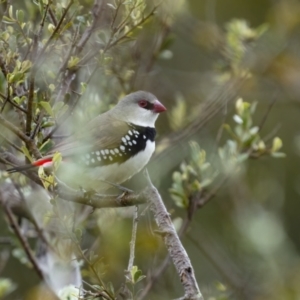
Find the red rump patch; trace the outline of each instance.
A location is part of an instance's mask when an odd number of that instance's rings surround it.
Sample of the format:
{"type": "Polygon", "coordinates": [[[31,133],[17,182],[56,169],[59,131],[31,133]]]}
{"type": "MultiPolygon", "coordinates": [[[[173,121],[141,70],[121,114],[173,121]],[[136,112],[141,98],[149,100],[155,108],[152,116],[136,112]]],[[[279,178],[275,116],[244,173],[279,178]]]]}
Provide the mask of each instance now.
{"type": "Polygon", "coordinates": [[[41,159],[34,162],[33,163],[34,166],[42,166],[47,163],[51,163],[52,162],[52,158],[44,158],[46,159],[41,159]]]}

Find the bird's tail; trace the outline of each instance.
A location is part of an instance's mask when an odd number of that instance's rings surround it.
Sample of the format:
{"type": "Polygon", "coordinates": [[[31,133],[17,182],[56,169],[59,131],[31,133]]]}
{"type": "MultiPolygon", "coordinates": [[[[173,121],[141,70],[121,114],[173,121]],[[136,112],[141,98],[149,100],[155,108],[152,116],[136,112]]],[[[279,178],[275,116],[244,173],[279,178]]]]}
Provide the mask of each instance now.
{"type": "Polygon", "coordinates": [[[20,172],[29,170],[36,167],[42,166],[47,167],[51,166],[52,162],[52,157],[45,157],[33,162],[32,164],[28,164],[19,166],[16,166],[12,168],[7,169],[6,171],[9,173],[20,172]]]}
{"type": "Polygon", "coordinates": [[[34,164],[25,164],[27,165],[16,166],[12,168],[10,168],[6,170],[8,173],[12,173],[26,171],[36,167],[34,164]]]}

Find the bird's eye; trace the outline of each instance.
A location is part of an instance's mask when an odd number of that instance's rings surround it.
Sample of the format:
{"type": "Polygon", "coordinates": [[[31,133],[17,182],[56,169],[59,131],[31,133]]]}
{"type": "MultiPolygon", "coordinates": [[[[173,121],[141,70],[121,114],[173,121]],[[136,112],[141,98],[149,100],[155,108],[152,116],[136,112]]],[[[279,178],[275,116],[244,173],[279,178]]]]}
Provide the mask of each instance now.
{"type": "Polygon", "coordinates": [[[147,107],[148,103],[146,100],[140,100],[138,103],[140,107],[145,108],[147,107]]]}

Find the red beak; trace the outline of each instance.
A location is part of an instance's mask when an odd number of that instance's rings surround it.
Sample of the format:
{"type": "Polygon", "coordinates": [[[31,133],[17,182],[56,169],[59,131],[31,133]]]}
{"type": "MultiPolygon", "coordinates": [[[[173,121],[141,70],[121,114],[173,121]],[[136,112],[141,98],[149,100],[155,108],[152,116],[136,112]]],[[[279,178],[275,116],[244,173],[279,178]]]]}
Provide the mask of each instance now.
{"type": "Polygon", "coordinates": [[[155,100],[153,104],[153,112],[158,113],[159,113],[163,112],[167,110],[166,107],[157,100],[155,100]]]}

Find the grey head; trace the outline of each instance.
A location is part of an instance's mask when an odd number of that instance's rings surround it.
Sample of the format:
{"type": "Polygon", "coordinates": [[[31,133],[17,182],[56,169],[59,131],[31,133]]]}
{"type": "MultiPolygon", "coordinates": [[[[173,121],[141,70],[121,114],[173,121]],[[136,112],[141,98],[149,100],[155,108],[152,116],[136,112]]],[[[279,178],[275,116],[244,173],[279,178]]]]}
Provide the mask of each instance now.
{"type": "Polygon", "coordinates": [[[119,102],[111,111],[117,118],[129,123],[131,123],[139,126],[150,127],[154,127],[155,122],[157,118],[160,113],[166,111],[165,106],[158,101],[157,97],[150,93],[145,91],[139,91],[129,94],[119,101],[119,102]]]}

